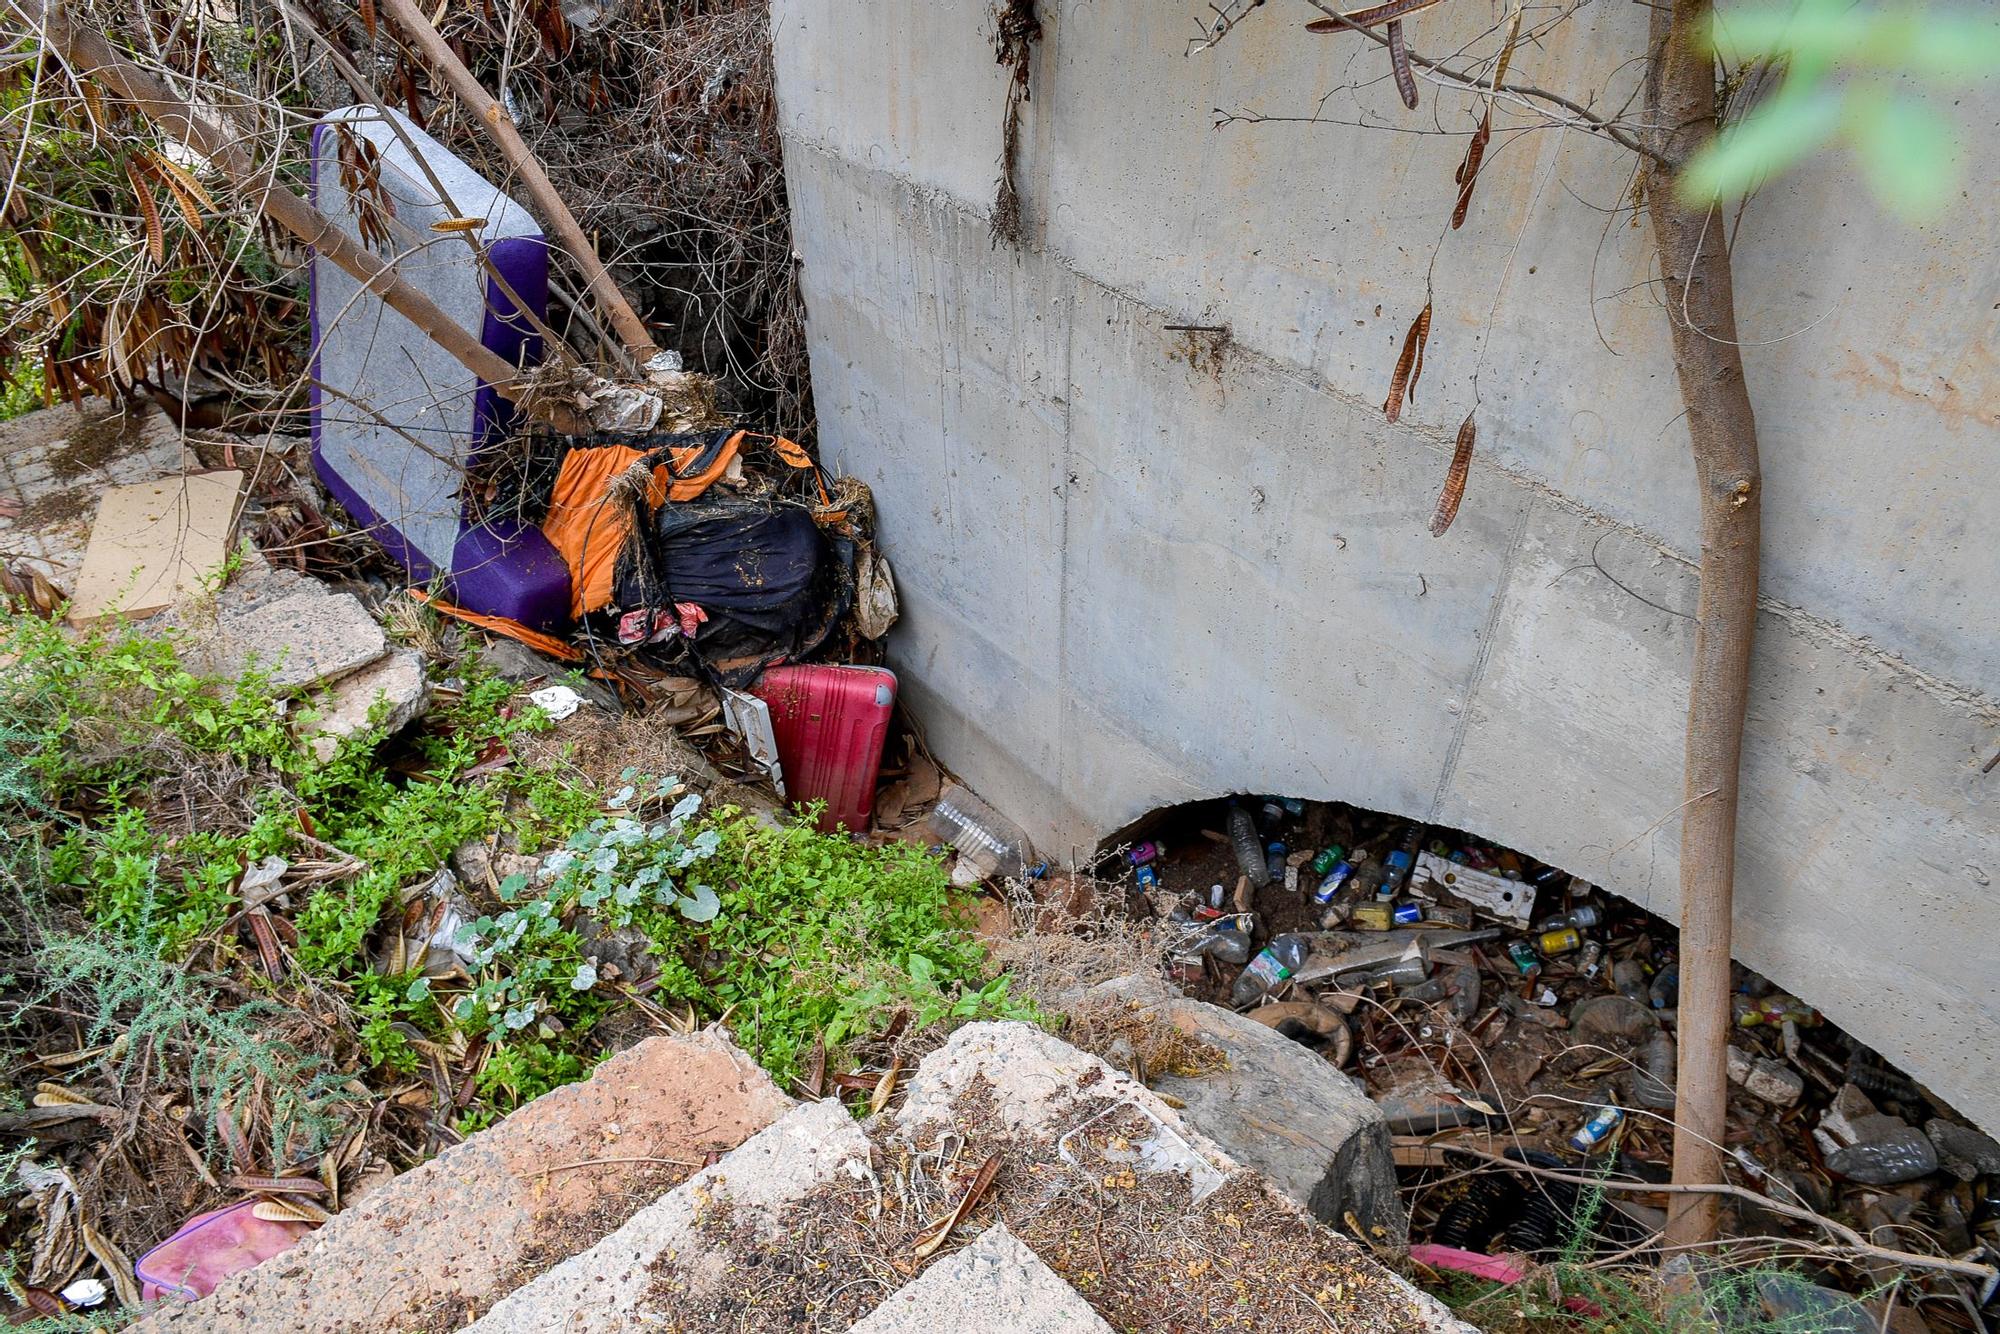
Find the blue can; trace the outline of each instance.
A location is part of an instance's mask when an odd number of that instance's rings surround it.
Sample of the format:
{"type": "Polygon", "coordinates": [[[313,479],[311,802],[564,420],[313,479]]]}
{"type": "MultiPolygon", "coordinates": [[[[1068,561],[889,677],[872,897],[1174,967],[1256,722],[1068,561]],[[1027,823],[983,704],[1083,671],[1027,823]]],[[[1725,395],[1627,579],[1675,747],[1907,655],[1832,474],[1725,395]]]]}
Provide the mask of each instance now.
{"type": "Polygon", "coordinates": [[[1421,906],[1416,903],[1405,903],[1396,906],[1393,911],[1393,920],[1399,924],[1415,924],[1421,922],[1423,918],[1421,906]]]}
{"type": "Polygon", "coordinates": [[[1315,903],[1321,906],[1329,904],[1336,896],[1354,872],[1354,866],[1344,859],[1336,863],[1320,882],[1313,896],[1315,903]]]}
{"type": "Polygon", "coordinates": [[[1142,892],[1149,893],[1160,885],[1160,879],[1157,869],[1150,865],[1141,865],[1136,870],[1137,887],[1142,892]]]}

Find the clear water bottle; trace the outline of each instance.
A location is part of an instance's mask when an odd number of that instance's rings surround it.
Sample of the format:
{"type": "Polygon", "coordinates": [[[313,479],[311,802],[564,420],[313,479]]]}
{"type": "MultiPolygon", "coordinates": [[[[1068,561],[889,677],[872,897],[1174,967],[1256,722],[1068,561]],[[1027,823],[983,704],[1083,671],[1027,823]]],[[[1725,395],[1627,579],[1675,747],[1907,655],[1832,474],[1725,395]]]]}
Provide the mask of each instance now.
{"type": "Polygon", "coordinates": [[[1304,937],[1294,934],[1285,934],[1274,938],[1245,968],[1236,981],[1232,994],[1232,1002],[1238,1006],[1246,1006],[1277,987],[1301,967],[1310,952],[1310,944],[1304,937]]]}
{"type": "Polygon", "coordinates": [[[1229,840],[1241,874],[1249,877],[1253,885],[1260,889],[1268,886],[1272,878],[1266,855],[1253,818],[1248,811],[1239,806],[1230,806],[1227,824],[1229,840]]]}
{"type": "Polygon", "coordinates": [[[1008,878],[1019,877],[1034,861],[1032,845],[1023,831],[968,789],[954,784],[941,795],[928,816],[926,830],[933,840],[950,845],[959,852],[959,862],[953,873],[954,884],[966,885],[996,876],[1008,878]]]}

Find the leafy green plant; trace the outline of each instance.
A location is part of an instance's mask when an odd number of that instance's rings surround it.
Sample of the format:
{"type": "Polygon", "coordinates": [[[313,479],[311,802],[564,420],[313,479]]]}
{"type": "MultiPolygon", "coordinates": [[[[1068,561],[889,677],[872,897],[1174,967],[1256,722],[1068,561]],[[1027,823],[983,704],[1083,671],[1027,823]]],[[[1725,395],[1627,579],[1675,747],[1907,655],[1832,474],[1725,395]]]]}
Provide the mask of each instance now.
{"type": "Polygon", "coordinates": [[[1685,195],[1700,202],[1739,195],[1833,141],[1842,139],[1858,159],[1878,199],[1899,212],[1919,218],[1935,214],[1956,194],[1962,173],[1962,154],[1950,118],[1901,86],[1908,77],[1935,88],[1970,82],[2000,69],[2000,22],[1988,11],[1955,11],[1914,4],[1855,4],[1850,0],[1797,0],[1790,4],[1729,9],[1712,17],[1708,37],[1717,54],[1740,69],[1759,61],[1782,72],[1776,91],[1731,124],[1689,163],[1680,180],[1685,195]]]}
{"type": "Polygon", "coordinates": [[[777,829],[733,811],[722,811],[705,826],[719,836],[714,855],[719,904],[712,922],[654,908],[634,911],[663,967],[657,995],[687,1001],[710,1015],[728,1012],[736,1035],[782,1085],[797,1076],[803,1055],[822,1039],[830,1050],[883,1029],[904,1008],[918,1025],[935,1021],[1004,1017],[1037,1020],[1033,1007],[1010,997],[1008,979],[988,977],[985,952],[972,936],[939,859],[903,843],[870,847],[839,834],[821,834],[808,819],[777,829]]]}
{"type": "MultiPolygon", "coordinates": [[[[121,1033],[126,1039],[125,1067],[147,1055],[155,1067],[179,1070],[209,1115],[260,1079],[271,1102],[271,1158],[282,1163],[287,1146],[308,1155],[324,1147],[342,1123],[341,1113],[352,1095],[344,1090],[345,1077],[270,1035],[273,1022],[286,1017],[283,1008],[267,1000],[228,1003],[216,981],[161,960],[106,933],[78,934],[52,933],[42,941],[37,960],[44,973],[43,995],[78,993],[88,998],[86,1041],[99,1042],[121,1033]]],[[[252,1170],[253,1164],[238,1163],[238,1170],[252,1170]]]]}

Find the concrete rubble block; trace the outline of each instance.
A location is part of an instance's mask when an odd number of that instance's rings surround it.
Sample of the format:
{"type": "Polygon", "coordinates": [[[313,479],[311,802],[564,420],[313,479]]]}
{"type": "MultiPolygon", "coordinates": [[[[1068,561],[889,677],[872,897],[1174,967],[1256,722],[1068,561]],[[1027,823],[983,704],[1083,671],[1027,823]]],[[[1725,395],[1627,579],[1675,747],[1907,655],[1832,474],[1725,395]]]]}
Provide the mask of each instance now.
{"type": "Polygon", "coordinates": [[[1378,1241],[1396,1247],[1407,1243],[1408,1220],[1399,1198],[1385,1113],[1345,1075],[1322,1056],[1264,1025],[1221,1007],[1179,998],[1162,1006],[1162,1015],[1182,1032],[1223,1052],[1227,1066],[1192,1078],[1169,1074],[1155,1078],[1153,1088],[1185,1103],[1182,1116],[1240,1162],[1264,1174],[1276,1188],[1334,1228],[1346,1228],[1349,1213],[1378,1241]]]}
{"type": "Polygon", "coordinates": [[[549,1092],[497,1124],[375,1190],[292,1250],[229,1279],[198,1303],[162,1308],[137,1327],[149,1334],[333,1334],[337,1331],[456,1328],[532,1271],[613,1231],[645,1203],[643,1165],[594,1160],[652,1158],[699,1162],[706,1153],[731,1149],[779,1119],[792,1104],[745,1054],[712,1029],[686,1038],[653,1037],[604,1062],[588,1080],[549,1092]]]}
{"type": "Polygon", "coordinates": [[[1939,1163],[1947,1171],[1961,1180],[1970,1181],[1981,1175],[2000,1176],[2000,1142],[1974,1129],[1938,1118],[1933,1118],[1925,1124],[1925,1131],[1935,1147],[1939,1163]]]}
{"type": "MultiPolygon", "coordinates": [[[[1195,1206],[1239,1174],[1257,1176],[1181,1112],[1135,1080],[1036,1027],[1015,1020],[967,1024],[921,1062],[906,1087],[905,1102],[896,1117],[891,1143],[919,1149],[943,1134],[1000,1134],[1049,1164],[1067,1157],[1066,1137],[1123,1106],[1152,1122],[1155,1133],[1130,1145],[1132,1168],[1139,1174],[1172,1173],[1184,1177],[1195,1206]],[[977,1107],[978,1122],[967,1121],[971,1107],[977,1107]]],[[[1375,1269],[1366,1252],[1355,1247],[1359,1271],[1373,1271],[1369,1282],[1396,1317],[1382,1328],[1471,1331],[1435,1301],[1385,1269],[1375,1269]]],[[[1319,1226],[1307,1209],[1274,1187],[1264,1197],[1276,1207],[1297,1210],[1291,1228],[1319,1226]]]]}
{"type": "Polygon", "coordinates": [[[1111,1329],[1080,1295],[1002,1225],[994,1225],[969,1246],[938,1262],[886,1299],[872,1314],[850,1327],[849,1334],[942,1334],[946,1331],[988,1330],[1006,1334],[1111,1334],[1111,1329]]]}
{"type": "Polygon", "coordinates": [[[1785,1065],[1761,1056],[1756,1056],[1732,1045],[1727,1050],[1728,1079],[1743,1086],[1747,1092],[1765,1102],[1778,1106],[1794,1106],[1804,1094],[1804,1077],[1785,1065]]]}
{"type": "Polygon", "coordinates": [[[513,1292],[467,1328],[467,1334],[540,1334],[554,1330],[588,1330],[598,1334],[670,1328],[674,1308],[739,1279],[744,1266],[775,1246],[799,1247],[799,1239],[782,1235],[784,1211],[841,1177],[872,1180],[869,1146],[858,1125],[836,1099],[800,1105],[710,1167],[635,1214],[615,1232],[513,1292]],[[662,1266],[672,1267],[682,1290],[662,1290],[662,1266]],[[726,1229],[725,1237],[712,1236],[710,1221],[726,1229]]]}
{"type": "Polygon", "coordinates": [[[0,515],[0,542],[10,556],[24,559],[66,595],[72,593],[103,492],[111,486],[179,474],[200,467],[192,452],[184,448],[173,421],[147,406],[125,410],[93,403],[82,406],[60,404],[34,411],[0,424],[0,495],[20,504],[19,515],[0,515]]]}
{"type": "Polygon", "coordinates": [[[341,739],[375,726],[392,735],[422,715],[429,696],[422,655],[412,649],[395,649],[333,684],[314,701],[320,715],[313,723],[312,748],[322,763],[333,758],[341,739]],[[379,720],[372,722],[379,701],[386,709],[379,720]]]}
{"type": "Polygon", "coordinates": [[[213,599],[179,606],[146,623],[149,628],[180,635],[182,659],[190,670],[230,681],[253,669],[266,673],[275,689],[286,690],[339,680],[380,659],[388,647],[384,630],[358,598],[282,569],[262,568],[232,582],[213,599]]]}

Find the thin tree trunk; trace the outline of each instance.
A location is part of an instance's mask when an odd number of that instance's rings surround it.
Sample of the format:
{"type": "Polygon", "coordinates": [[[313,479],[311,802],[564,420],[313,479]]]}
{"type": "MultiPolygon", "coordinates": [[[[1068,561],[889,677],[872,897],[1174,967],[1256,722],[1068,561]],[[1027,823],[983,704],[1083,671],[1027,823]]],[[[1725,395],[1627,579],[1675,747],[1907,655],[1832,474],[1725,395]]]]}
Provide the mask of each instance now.
{"type": "MultiPolygon", "coordinates": [[[[1737,340],[1730,262],[1721,216],[1712,206],[1685,207],[1675,195],[1676,168],[1717,130],[1714,61],[1695,40],[1706,26],[1711,0],[1674,0],[1651,6],[1650,139],[1661,160],[1644,161],[1645,193],[1657,247],[1675,363],[1698,482],[1702,547],[1686,737],[1682,823],[1679,1042],[1673,1181],[1681,1185],[1720,1182],[1727,1099],[1726,1048],[1731,1019],[1729,979],[1739,771],[1755,627],[1760,535],[1761,485],[1756,429],[1737,340]]],[[[1669,1247],[1705,1243],[1715,1238],[1719,1196],[1691,1193],[1671,1199],[1666,1241],[1669,1247]]]]}
{"type": "MultiPolygon", "coordinates": [[[[268,171],[260,170],[224,129],[201,117],[164,82],[121,57],[102,36],[71,21],[67,15],[29,1],[23,11],[30,26],[46,33],[47,43],[80,78],[92,78],[207,159],[268,216],[373,292],[503,397],[513,400],[520,398],[519,369],[491,351],[367,248],[357,243],[300,195],[277,184],[268,171]]],[[[539,399],[524,406],[564,430],[575,430],[583,424],[564,404],[539,399]]]]}
{"type": "Polygon", "coordinates": [[[503,106],[483,87],[411,0],[381,0],[384,10],[467,106],[520,179],[551,230],[582,271],[596,306],[612,325],[637,369],[659,352],[641,318],[617,286],[576,219],[535,155],[529,150],[503,106]]]}

